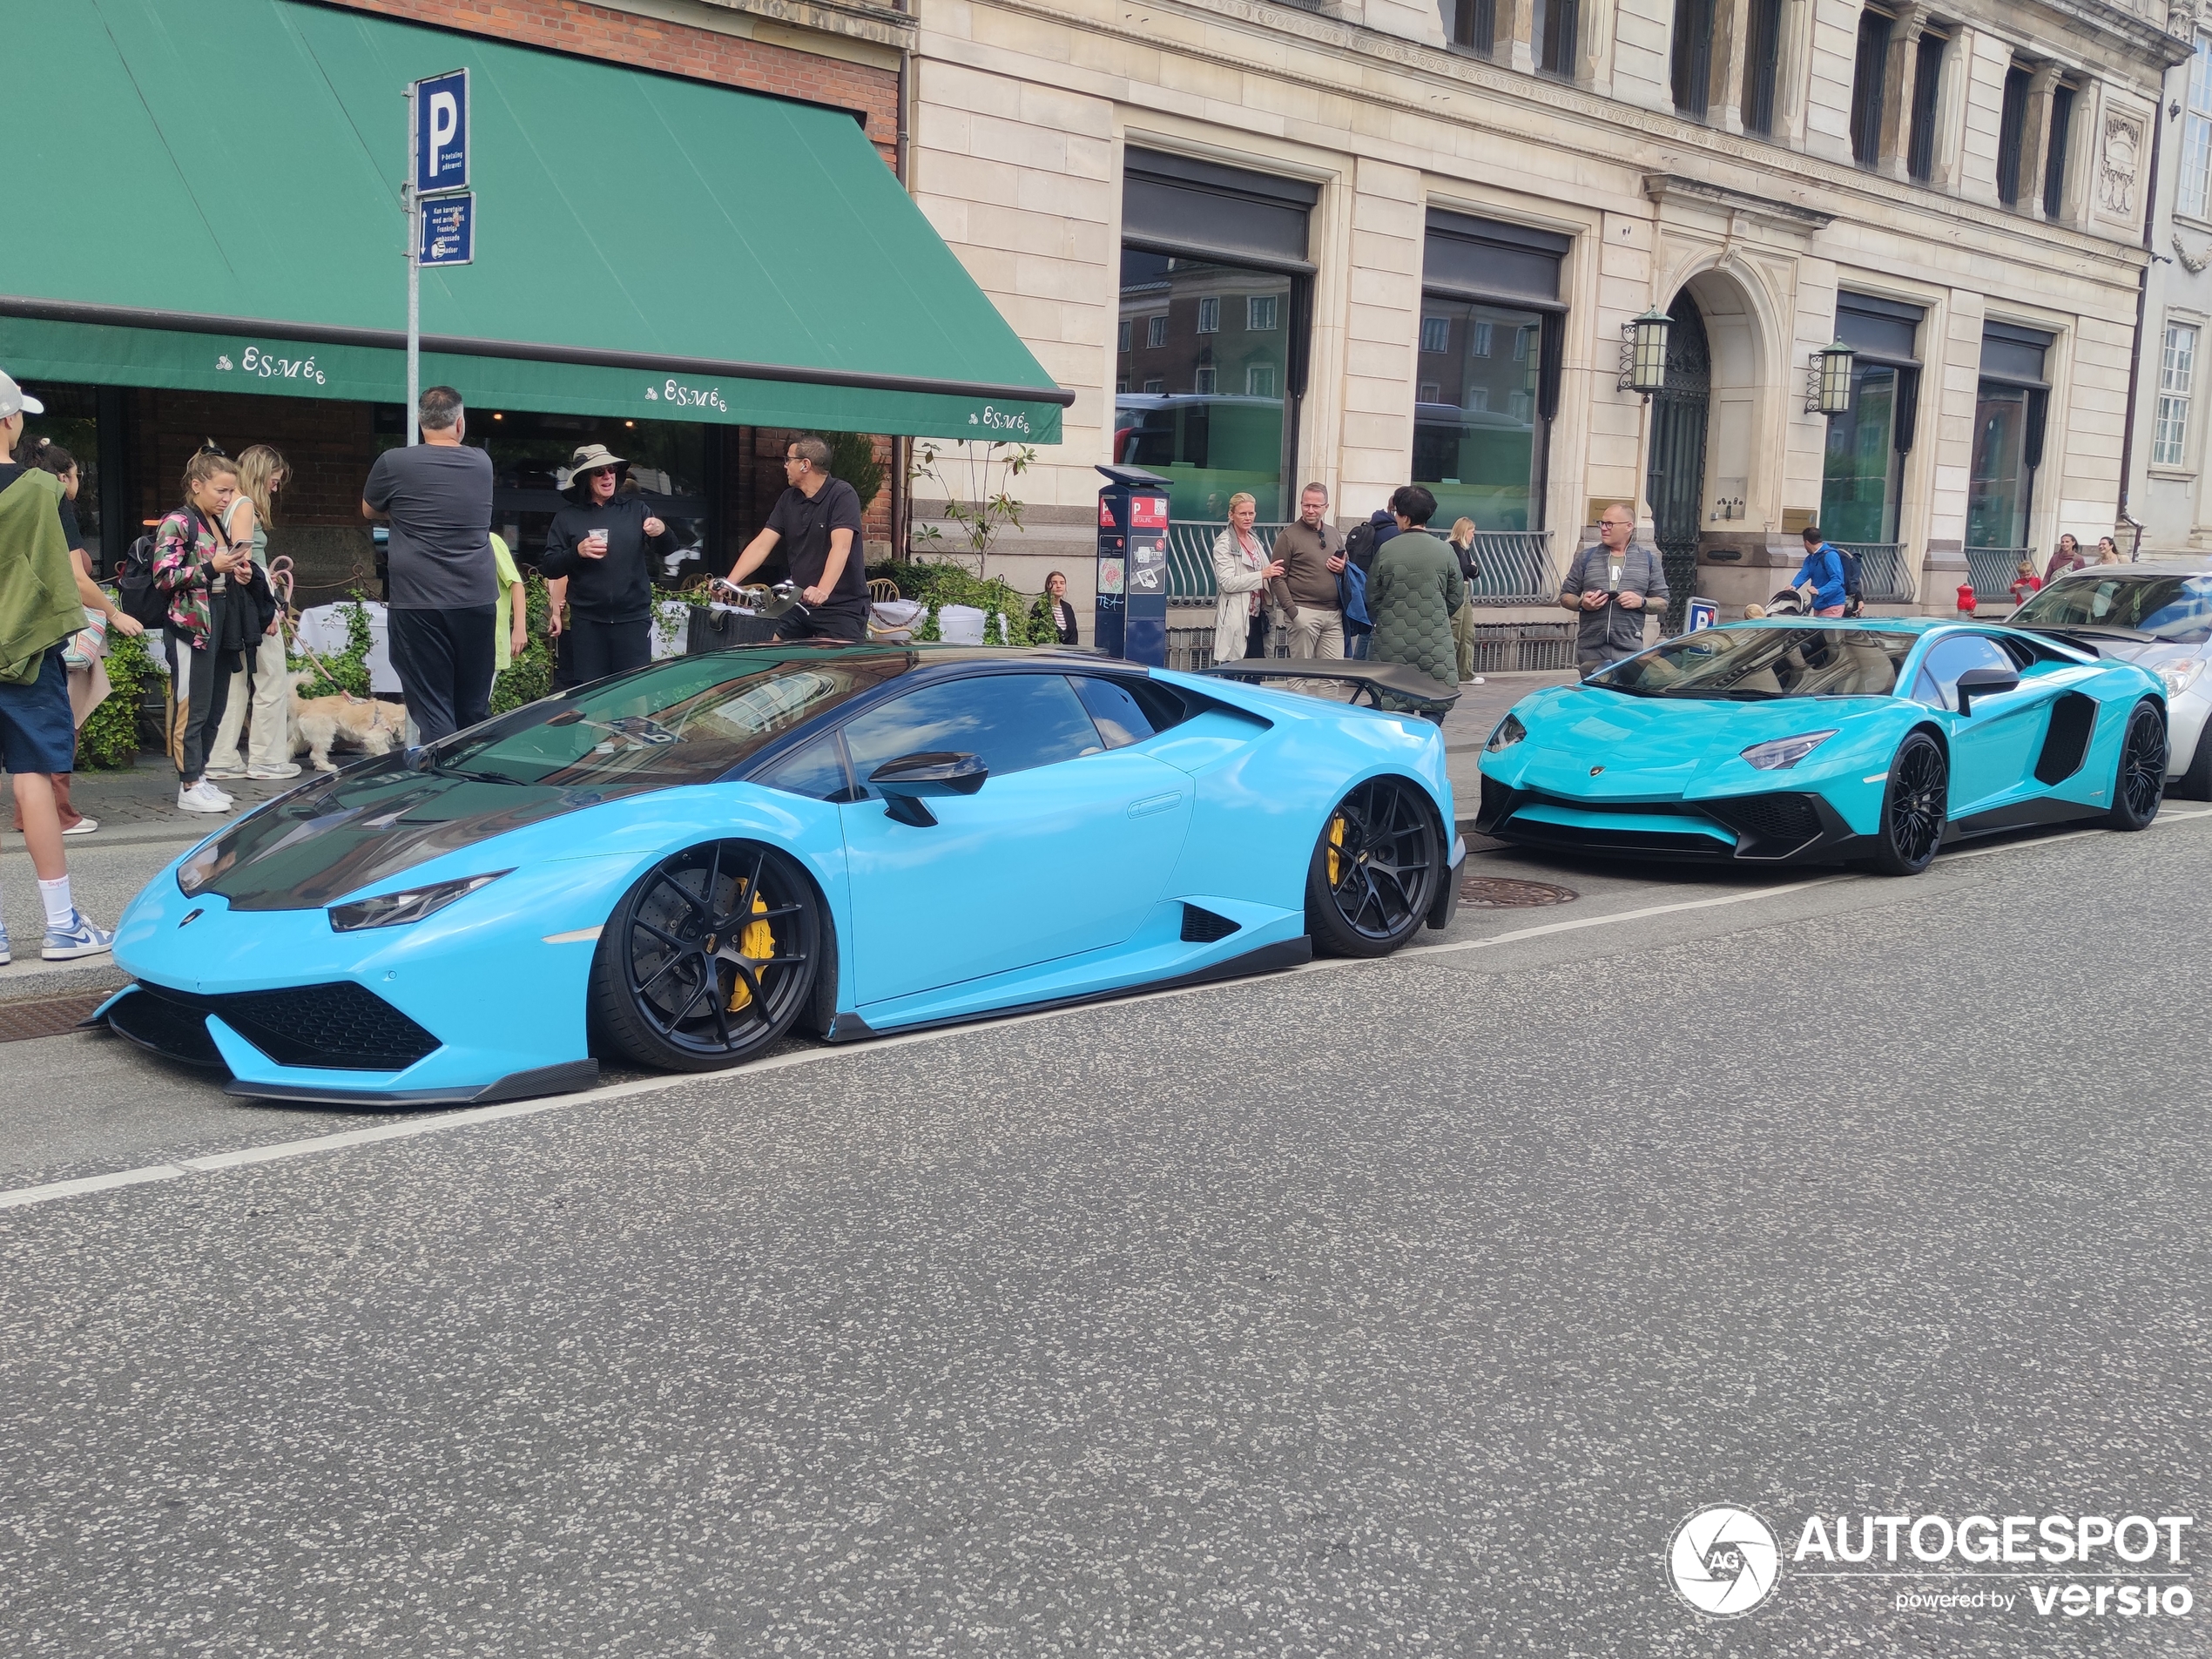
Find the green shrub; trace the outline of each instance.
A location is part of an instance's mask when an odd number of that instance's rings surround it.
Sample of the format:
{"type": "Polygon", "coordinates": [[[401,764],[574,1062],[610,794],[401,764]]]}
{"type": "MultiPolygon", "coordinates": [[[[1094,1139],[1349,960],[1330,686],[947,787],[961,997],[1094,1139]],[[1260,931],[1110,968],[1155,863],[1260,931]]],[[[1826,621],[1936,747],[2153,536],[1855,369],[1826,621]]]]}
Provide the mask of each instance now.
{"type": "Polygon", "coordinates": [[[160,679],[160,671],[149,654],[148,643],[155,635],[129,636],[111,630],[105,666],[111,691],[87,719],[79,735],[78,767],[90,770],[125,769],[134,765],[138,751],[138,706],[148,684],[160,679]]]}
{"type": "Polygon", "coordinates": [[[1001,578],[980,579],[970,570],[953,563],[888,562],[867,567],[870,579],[887,578],[896,583],[902,597],[925,604],[927,613],[915,637],[923,642],[941,639],[938,612],[946,604],[970,605],[986,612],[986,643],[995,644],[1057,644],[1059,637],[1041,595],[1033,601],[1001,578]],[[1003,638],[998,618],[1002,614],[1014,638],[1003,638]]]}
{"type": "Polygon", "coordinates": [[[550,605],[545,582],[535,570],[525,575],[528,642],[524,651],[495,678],[489,711],[497,716],[551,693],[555,649],[545,631],[550,605]]]}
{"type": "Polygon", "coordinates": [[[853,487],[864,511],[873,503],[882,487],[887,469],[875,459],[875,439],[868,435],[854,433],[825,433],[819,435],[831,448],[830,472],[853,487]]]}
{"type": "Polygon", "coordinates": [[[297,694],[305,699],[345,692],[364,699],[372,694],[368,658],[373,644],[373,631],[361,594],[357,590],[340,606],[347,625],[347,644],[344,651],[335,656],[320,653],[313,662],[297,650],[288,657],[288,666],[294,671],[310,671],[310,678],[300,683],[297,694]]]}

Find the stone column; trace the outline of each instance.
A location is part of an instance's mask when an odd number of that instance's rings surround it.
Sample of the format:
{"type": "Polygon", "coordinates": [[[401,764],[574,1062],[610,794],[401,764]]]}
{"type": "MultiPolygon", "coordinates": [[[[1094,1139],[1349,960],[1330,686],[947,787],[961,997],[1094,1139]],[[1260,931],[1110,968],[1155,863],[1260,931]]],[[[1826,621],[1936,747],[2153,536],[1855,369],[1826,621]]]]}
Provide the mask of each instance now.
{"type": "Polygon", "coordinates": [[[2054,96],[2061,70],[2056,63],[2046,63],[2036,69],[2031,77],[2026,118],[2023,125],[2020,172],[2020,196],[2017,210],[2038,217],[2042,216],[2044,184],[2054,96]]]}
{"type": "Polygon", "coordinates": [[[1746,54],[1750,0],[1716,0],[1710,81],[1708,91],[1709,119],[1722,130],[1737,134],[1743,132],[1743,107],[1747,72],[1746,54]]]}
{"type": "Polygon", "coordinates": [[[1522,73],[1533,73],[1535,69],[1535,44],[1534,37],[1534,0],[1498,0],[1494,17],[1494,55],[1509,63],[1511,69],[1522,73]]]}
{"type": "Polygon", "coordinates": [[[1887,176],[1900,179],[1907,177],[1912,105],[1915,97],[1919,42],[1928,25],[1927,8],[1916,4],[1899,10],[1892,30],[1885,75],[1885,101],[1879,150],[1880,171],[1887,176]]]}

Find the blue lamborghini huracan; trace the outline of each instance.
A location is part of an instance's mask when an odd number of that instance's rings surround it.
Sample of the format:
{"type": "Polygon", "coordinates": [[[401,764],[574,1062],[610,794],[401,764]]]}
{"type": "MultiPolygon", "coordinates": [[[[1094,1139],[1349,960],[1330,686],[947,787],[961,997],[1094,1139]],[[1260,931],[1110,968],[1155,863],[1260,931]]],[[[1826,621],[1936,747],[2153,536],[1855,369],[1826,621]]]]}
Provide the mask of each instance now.
{"type": "Polygon", "coordinates": [[[1514,843],[1580,853],[1768,865],[1863,860],[1891,874],[1917,873],[1959,838],[2038,824],[2098,819],[2122,831],[2145,827],[2160,810],[2167,765],[2166,684],[2155,674],[2055,633],[1927,619],[1774,620],[1730,624],[1676,637],[1568,685],[1540,691],[1520,702],[1493,732],[1482,757],[1479,830],[1514,843]]]}
{"type": "Polygon", "coordinates": [[[1462,860],[1440,729],[1426,720],[1064,651],[766,647],[679,658],[529,705],[427,748],[366,762],[271,801],[180,858],[127,907],[113,949],[134,982],[101,1010],[110,1028],[165,1056],[229,1071],[232,1093],[287,1099],[412,1103],[490,1102],[584,1087],[604,1054],[662,1069],[710,1070],[759,1055],[796,1027],[838,1040],[1297,964],[1315,950],[1378,956],[1450,920],[1462,860]]]}

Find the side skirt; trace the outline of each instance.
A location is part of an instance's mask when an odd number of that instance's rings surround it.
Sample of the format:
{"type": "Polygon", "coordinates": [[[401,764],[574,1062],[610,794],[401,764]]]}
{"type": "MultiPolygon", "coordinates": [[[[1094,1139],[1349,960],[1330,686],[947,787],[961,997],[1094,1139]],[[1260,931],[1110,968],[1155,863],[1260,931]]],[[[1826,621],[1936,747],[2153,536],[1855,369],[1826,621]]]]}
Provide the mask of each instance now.
{"type": "Polygon", "coordinates": [[[367,1106],[485,1105],[573,1092],[596,1086],[600,1073],[597,1061],[587,1059],[513,1073],[488,1086],[406,1090],[342,1090],[308,1085],[232,1081],[224,1090],[227,1096],[303,1103],[367,1106]]]}
{"type": "Polygon", "coordinates": [[[1173,977],[1072,996],[1006,1005],[966,1014],[897,1025],[878,1031],[856,1014],[840,1013],[826,1036],[830,1042],[842,1042],[988,1021],[1010,1015],[1106,1002],[1152,993],[1279,972],[1305,964],[1314,956],[1311,936],[1302,936],[1258,948],[1209,967],[1173,977]]]}
{"type": "Polygon", "coordinates": [[[2004,831],[2102,818],[2109,809],[2106,806],[2039,795],[1948,823],[1944,844],[2004,831]]]}

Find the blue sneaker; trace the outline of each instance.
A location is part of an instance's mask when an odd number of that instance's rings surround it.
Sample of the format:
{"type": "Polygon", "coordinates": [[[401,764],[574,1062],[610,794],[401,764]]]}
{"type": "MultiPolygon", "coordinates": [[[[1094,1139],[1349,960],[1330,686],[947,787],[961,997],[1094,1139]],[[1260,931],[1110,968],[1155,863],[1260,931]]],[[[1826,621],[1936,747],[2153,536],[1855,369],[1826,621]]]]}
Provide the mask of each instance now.
{"type": "Polygon", "coordinates": [[[65,961],[105,953],[111,949],[114,933],[89,923],[79,912],[72,908],[71,921],[66,927],[47,926],[41,957],[46,961],[65,961]]]}

